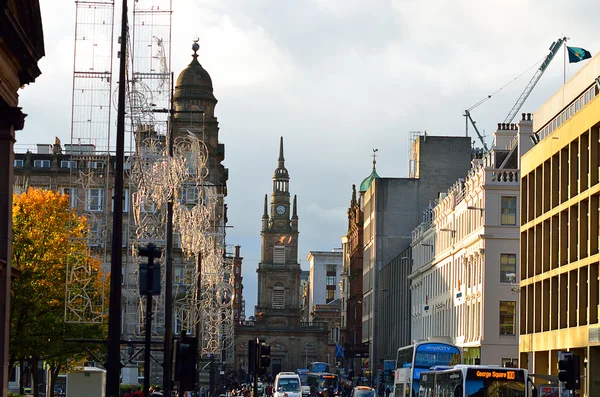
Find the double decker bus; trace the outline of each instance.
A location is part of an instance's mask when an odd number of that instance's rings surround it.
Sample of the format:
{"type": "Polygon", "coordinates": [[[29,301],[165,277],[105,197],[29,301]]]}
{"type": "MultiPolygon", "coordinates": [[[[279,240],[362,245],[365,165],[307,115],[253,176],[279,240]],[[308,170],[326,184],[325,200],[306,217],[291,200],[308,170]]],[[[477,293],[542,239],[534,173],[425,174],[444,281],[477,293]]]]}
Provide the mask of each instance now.
{"type": "Polygon", "coordinates": [[[470,365],[455,365],[454,368],[420,372],[420,385],[418,397],[439,397],[443,396],[458,397],[533,397],[538,394],[528,385],[528,370],[517,368],[505,368],[498,366],[470,365]]]}
{"type": "Polygon", "coordinates": [[[339,395],[339,385],[338,376],[334,374],[321,372],[319,373],[307,373],[307,384],[310,388],[310,397],[331,397],[339,395]]]}
{"type": "Polygon", "coordinates": [[[448,343],[433,341],[423,341],[404,347],[397,349],[396,366],[394,381],[394,397],[416,397],[419,390],[420,373],[431,369],[437,366],[444,366],[448,367],[462,363],[462,352],[461,348],[455,345],[448,343]]]}
{"type": "Polygon", "coordinates": [[[309,364],[309,372],[318,373],[322,372],[326,372],[329,373],[330,371],[330,367],[328,363],[322,362],[313,362],[309,364]]]}
{"type": "Polygon", "coordinates": [[[307,385],[307,374],[310,372],[308,368],[298,368],[300,369],[296,369],[296,372],[299,376],[301,381],[301,385],[307,385]]]}

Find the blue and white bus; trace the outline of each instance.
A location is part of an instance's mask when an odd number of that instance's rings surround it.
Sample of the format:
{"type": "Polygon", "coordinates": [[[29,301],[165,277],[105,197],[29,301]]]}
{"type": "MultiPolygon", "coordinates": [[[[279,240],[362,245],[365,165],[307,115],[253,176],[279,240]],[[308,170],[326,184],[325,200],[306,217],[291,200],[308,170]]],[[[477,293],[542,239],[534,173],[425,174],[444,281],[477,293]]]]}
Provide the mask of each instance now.
{"type": "Polygon", "coordinates": [[[330,371],[330,367],[328,363],[322,362],[313,362],[309,364],[309,372],[317,373],[324,372],[329,373],[330,371]]]}
{"type": "Polygon", "coordinates": [[[416,397],[419,390],[419,385],[420,373],[437,366],[445,366],[447,367],[462,363],[462,349],[455,345],[449,343],[429,341],[425,341],[397,349],[396,366],[394,382],[394,397],[416,397]]]}
{"type": "Polygon", "coordinates": [[[532,397],[537,394],[528,382],[528,371],[520,368],[506,368],[498,366],[470,365],[457,365],[450,369],[420,372],[420,385],[418,397],[442,396],[459,397],[532,397]]]}

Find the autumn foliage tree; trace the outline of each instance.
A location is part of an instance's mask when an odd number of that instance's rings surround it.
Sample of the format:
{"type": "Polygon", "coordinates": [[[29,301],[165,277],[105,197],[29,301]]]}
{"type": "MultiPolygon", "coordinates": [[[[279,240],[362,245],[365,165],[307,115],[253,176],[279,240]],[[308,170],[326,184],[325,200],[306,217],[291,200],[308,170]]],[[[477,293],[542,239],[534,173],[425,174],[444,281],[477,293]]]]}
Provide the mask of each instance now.
{"type": "MultiPolygon", "coordinates": [[[[68,264],[86,262],[93,271],[96,290],[102,293],[105,280],[102,274],[100,261],[87,250],[86,239],[89,229],[86,219],[76,214],[69,204],[69,197],[52,191],[30,188],[27,192],[15,195],[13,201],[13,265],[18,271],[18,277],[12,282],[11,296],[10,362],[12,368],[15,363],[28,364],[30,369],[36,369],[41,361],[51,365],[52,375],[51,384],[53,388],[58,372],[64,369],[71,363],[80,362],[86,357],[84,345],[68,341],[79,338],[93,339],[104,338],[105,324],[65,323],[65,300],[67,292],[67,281],[68,264]]],[[[33,384],[39,385],[37,370],[32,370],[33,384]]],[[[38,387],[33,387],[34,397],[38,395],[38,387]]]]}

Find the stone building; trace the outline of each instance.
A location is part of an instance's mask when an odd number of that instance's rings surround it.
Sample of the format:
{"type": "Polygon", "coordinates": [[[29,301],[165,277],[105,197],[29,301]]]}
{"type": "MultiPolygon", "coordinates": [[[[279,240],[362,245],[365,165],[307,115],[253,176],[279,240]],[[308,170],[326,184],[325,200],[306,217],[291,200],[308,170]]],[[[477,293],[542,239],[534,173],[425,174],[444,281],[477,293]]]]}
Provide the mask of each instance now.
{"type": "Polygon", "coordinates": [[[248,371],[248,341],[258,338],[271,346],[271,365],[266,371],[274,375],[282,371],[293,371],[298,368],[303,368],[311,361],[325,361],[328,342],[328,328],[326,323],[309,323],[301,321],[301,270],[298,258],[298,216],[296,195],[291,201],[289,186],[289,174],[285,166],[283,141],[281,137],[278,164],[273,176],[273,189],[270,200],[265,196],[261,236],[261,260],[257,268],[258,280],[258,297],[255,312],[255,321],[236,326],[235,333],[236,359],[235,368],[242,371],[248,371]]]}
{"type": "Polygon", "coordinates": [[[0,2],[0,74],[0,169],[3,170],[0,174],[0,325],[0,384],[0,395],[7,395],[8,375],[9,326],[10,306],[11,264],[12,251],[11,246],[12,223],[13,163],[13,146],[16,137],[15,132],[23,129],[25,116],[18,104],[18,89],[33,82],[41,73],[37,63],[44,55],[44,43],[39,0],[8,1],[0,2]]]}

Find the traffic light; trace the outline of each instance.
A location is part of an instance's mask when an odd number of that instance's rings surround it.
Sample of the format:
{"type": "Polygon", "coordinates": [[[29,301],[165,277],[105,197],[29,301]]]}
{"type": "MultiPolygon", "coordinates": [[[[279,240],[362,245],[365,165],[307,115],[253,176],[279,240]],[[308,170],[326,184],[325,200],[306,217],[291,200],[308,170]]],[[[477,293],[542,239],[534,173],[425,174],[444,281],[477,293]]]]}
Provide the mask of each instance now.
{"type": "Polygon", "coordinates": [[[179,390],[184,391],[191,391],[195,390],[196,371],[197,361],[197,355],[198,345],[196,337],[190,337],[183,334],[180,342],[177,347],[176,356],[176,360],[175,381],[180,381],[179,390]]]}
{"type": "Polygon", "coordinates": [[[160,279],[160,266],[158,263],[154,263],[154,259],[161,257],[161,250],[157,248],[154,244],[150,243],[145,247],[138,248],[138,252],[140,256],[149,258],[147,263],[140,263],[139,268],[139,280],[140,296],[147,296],[160,295],[161,290],[160,279]]]}
{"type": "Polygon", "coordinates": [[[248,371],[251,375],[252,374],[254,373],[257,367],[257,341],[256,339],[252,339],[248,341],[248,371]]]}
{"type": "Polygon", "coordinates": [[[558,375],[558,379],[563,382],[566,389],[571,390],[576,390],[580,389],[580,369],[579,356],[568,354],[569,355],[564,354],[558,363],[559,370],[558,375]]]}
{"type": "Polygon", "coordinates": [[[271,360],[270,355],[271,347],[263,342],[260,346],[260,367],[264,368],[268,368],[270,365],[271,360]]]}

